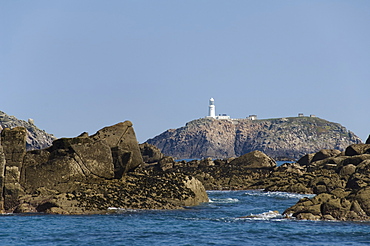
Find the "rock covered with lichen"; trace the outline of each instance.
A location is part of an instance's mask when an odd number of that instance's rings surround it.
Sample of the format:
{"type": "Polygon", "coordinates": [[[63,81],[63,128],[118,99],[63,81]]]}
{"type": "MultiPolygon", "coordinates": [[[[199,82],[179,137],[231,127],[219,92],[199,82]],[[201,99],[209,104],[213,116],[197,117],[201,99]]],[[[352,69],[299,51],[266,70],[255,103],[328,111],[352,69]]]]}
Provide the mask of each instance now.
{"type": "MultiPolygon", "coordinates": [[[[290,162],[277,166],[273,159],[260,151],[253,151],[238,158],[222,159],[205,158],[200,160],[182,161],[175,161],[169,157],[159,155],[156,147],[152,146],[152,154],[159,158],[153,158],[151,163],[147,163],[144,168],[154,173],[180,173],[193,176],[200,180],[207,189],[228,189],[261,189],[272,192],[279,191],[306,194],[317,194],[312,198],[303,198],[284,212],[285,217],[303,220],[331,220],[354,221],[370,220],[370,144],[351,144],[343,151],[332,149],[323,149],[315,153],[305,155],[296,162],[290,162]]],[[[151,147],[149,145],[145,145],[146,150],[151,147]]]]}
{"type": "Polygon", "coordinates": [[[184,160],[180,161],[175,161],[173,157],[161,155],[157,147],[145,143],[140,145],[141,150],[143,154],[145,153],[146,159],[151,161],[144,164],[142,168],[153,173],[177,173],[192,176],[201,182],[207,190],[236,190],[247,189],[258,180],[269,176],[276,167],[276,162],[270,157],[259,151],[253,151],[237,158],[221,159],[214,160],[211,158],[207,158],[199,160],[194,160],[188,161],[184,160]]]}
{"type": "Polygon", "coordinates": [[[200,204],[202,202],[208,202],[208,198],[203,186],[198,180],[191,176],[175,173],[164,173],[154,174],[142,169],[143,161],[142,157],[131,122],[126,121],[112,126],[103,128],[95,134],[90,136],[86,132],[75,138],[63,138],[54,141],[51,147],[40,150],[26,151],[26,129],[21,127],[3,129],[1,134],[0,163],[1,170],[0,177],[2,191],[0,203],[2,212],[14,212],[18,213],[35,212],[41,212],[63,214],[79,214],[104,213],[113,208],[122,209],[171,209],[200,204]]]}

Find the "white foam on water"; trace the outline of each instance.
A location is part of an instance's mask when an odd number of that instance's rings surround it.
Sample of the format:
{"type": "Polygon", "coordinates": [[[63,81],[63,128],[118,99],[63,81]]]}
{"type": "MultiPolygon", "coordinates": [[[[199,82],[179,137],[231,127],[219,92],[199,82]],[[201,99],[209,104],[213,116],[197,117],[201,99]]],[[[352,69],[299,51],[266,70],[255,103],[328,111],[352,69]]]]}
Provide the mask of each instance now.
{"type": "Polygon", "coordinates": [[[137,210],[133,209],[120,208],[114,207],[109,207],[108,206],[107,211],[111,213],[113,212],[114,213],[120,213],[133,212],[137,212],[137,210]]]}
{"type": "Polygon", "coordinates": [[[213,200],[209,199],[210,203],[235,203],[239,202],[239,199],[235,198],[215,198],[211,199],[213,200]]]}
{"type": "Polygon", "coordinates": [[[1,213],[0,215],[4,216],[15,215],[15,214],[11,212],[12,213],[1,213]]]}
{"type": "Polygon", "coordinates": [[[235,218],[238,220],[273,220],[280,220],[284,219],[283,215],[282,215],[277,211],[267,211],[269,212],[265,212],[258,214],[253,214],[246,216],[235,218]]]}
{"type": "Polygon", "coordinates": [[[208,190],[205,192],[210,193],[227,193],[234,192],[238,192],[238,190],[208,190]]]}
{"type": "Polygon", "coordinates": [[[208,221],[219,222],[223,222],[230,223],[235,222],[235,218],[229,217],[213,218],[209,217],[195,218],[197,217],[192,217],[190,218],[183,218],[184,220],[193,221],[208,221]]]}
{"type": "Polygon", "coordinates": [[[272,197],[279,198],[296,199],[300,199],[306,197],[311,198],[315,196],[315,194],[300,194],[296,193],[284,192],[279,191],[271,192],[269,191],[265,192],[261,190],[252,190],[246,192],[245,195],[257,196],[272,197]]]}

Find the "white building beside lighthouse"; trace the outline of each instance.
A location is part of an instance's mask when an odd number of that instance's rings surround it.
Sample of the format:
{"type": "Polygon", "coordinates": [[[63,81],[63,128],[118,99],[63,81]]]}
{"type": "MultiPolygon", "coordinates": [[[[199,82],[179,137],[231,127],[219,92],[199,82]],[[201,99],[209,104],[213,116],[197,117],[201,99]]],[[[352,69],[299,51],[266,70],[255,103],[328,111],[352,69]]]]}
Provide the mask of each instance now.
{"type": "Polygon", "coordinates": [[[229,116],[225,114],[219,114],[217,117],[216,114],[215,104],[214,101],[216,101],[212,98],[210,98],[209,103],[209,113],[207,117],[205,118],[212,118],[220,120],[223,119],[225,120],[230,119],[230,116],[229,116]]]}

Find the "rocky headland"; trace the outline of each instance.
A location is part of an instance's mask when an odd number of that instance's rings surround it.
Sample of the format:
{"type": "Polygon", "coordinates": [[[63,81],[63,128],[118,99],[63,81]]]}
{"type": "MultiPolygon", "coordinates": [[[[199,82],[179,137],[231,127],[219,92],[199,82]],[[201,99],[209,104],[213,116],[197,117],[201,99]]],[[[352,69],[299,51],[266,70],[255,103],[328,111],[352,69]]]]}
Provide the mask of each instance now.
{"type": "Polygon", "coordinates": [[[26,130],[26,149],[28,150],[41,149],[46,148],[52,145],[52,142],[57,138],[53,135],[48,133],[43,130],[41,130],[35,125],[33,120],[29,119],[28,121],[20,120],[13,116],[10,116],[0,110],[0,131],[5,128],[24,127],[26,130]]]}
{"type": "Polygon", "coordinates": [[[331,122],[315,117],[290,117],[288,118],[283,118],[260,120],[239,119],[235,120],[218,120],[207,118],[199,119],[189,122],[183,127],[176,129],[170,129],[151,139],[147,140],[147,143],[154,145],[160,149],[165,155],[172,156],[178,159],[200,159],[208,157],[222,159],[241,156],[257,149],[275,159],[297,159],[308,153],[313,153],[323,149],[336,149],[342,151],[349,145],[362,143],[359,137],[339,124],[331,122]]]}
{"type": "Polygon", "coordinates": [[[143,161],[142,157],[131,122],[127,121],[100,130],[96,134],[89,136],[86,132],[75,138],[64,138],[53,141],[53,145],[46,149],[27,151],[26,147],[27,131],[24,127],[4,128],[1,133],[0,158],[0,192],[0,211],[20,213],[39,212],[62,214],[80,214],[105,213],[112,208],[129,209],[177,209],[187,206],[197,205],[202,202],[208,202],[208,198],[202,183],[193,177],[179,173],[160,173],[154,174],[142,169],[143,161]]]}

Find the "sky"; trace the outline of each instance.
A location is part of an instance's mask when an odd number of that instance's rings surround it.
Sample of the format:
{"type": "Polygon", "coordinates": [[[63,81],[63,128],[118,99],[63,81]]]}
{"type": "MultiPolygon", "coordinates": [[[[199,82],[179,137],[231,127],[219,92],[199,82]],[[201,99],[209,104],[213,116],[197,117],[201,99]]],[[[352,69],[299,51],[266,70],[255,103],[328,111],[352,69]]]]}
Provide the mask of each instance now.
{"type": "Polygon", "coordinates": [[[298,113],[313,114],[321,118],[341,124],[365,141],[370,131],[370,0],[347,1],[337,0],[233,0],[229,1],[211,0],[155,0],[54,0],[0,0],[0,110],[19,119],[33,118],[36,126],[58,137],[74,137],[85,131],[92,134],[104,127],[128,120],[132,121],[139,143],[143,142],[169,129],[181,127],[191,120],[205,117],[208,113],[208,99],[215,98],[216,114],[227,114],[234,118],[244,118],[252,114],[257,114],[259,119],[297,116],[298,113]]]}

